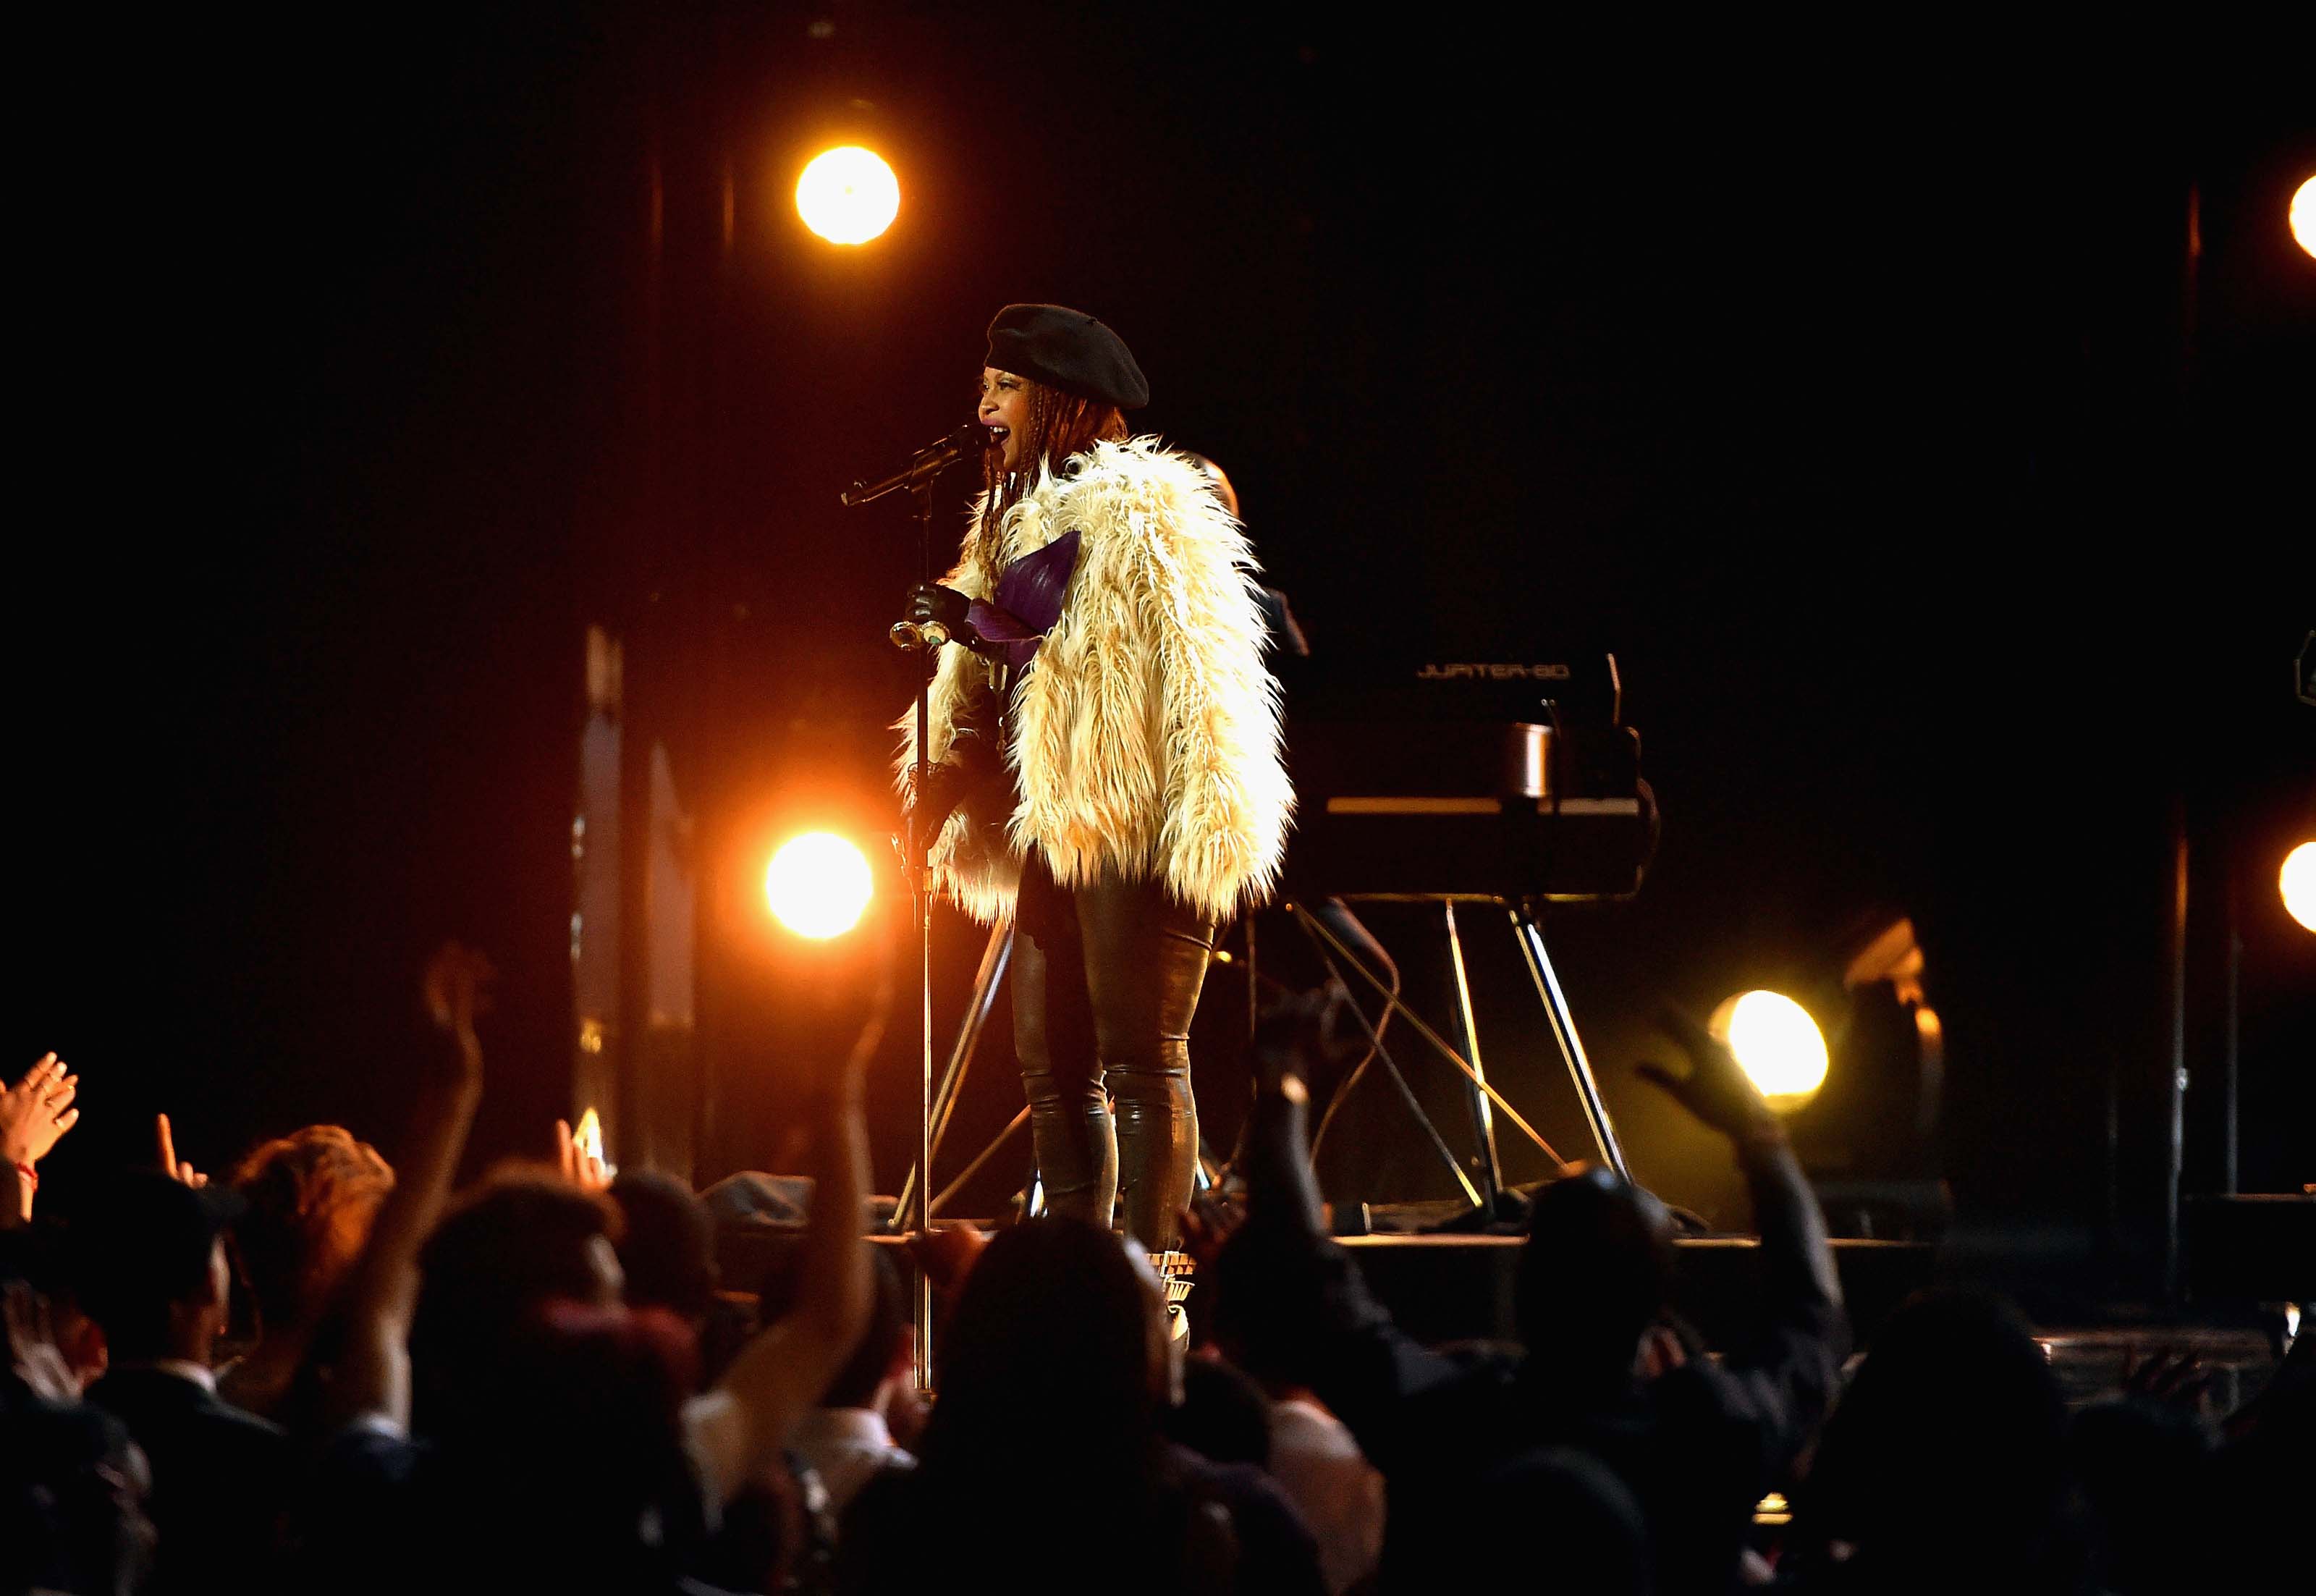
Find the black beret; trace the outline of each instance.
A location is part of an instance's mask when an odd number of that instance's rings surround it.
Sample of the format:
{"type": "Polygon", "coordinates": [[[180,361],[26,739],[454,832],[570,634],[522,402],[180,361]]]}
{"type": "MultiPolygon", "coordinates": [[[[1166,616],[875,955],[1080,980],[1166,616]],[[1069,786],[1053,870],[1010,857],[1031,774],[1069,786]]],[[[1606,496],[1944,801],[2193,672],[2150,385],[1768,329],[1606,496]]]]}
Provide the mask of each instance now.
{"type": "Polygon", "coordinates": [[[1044,304],[1015,304],[1001,309],[988,329],[987,367],[1035,379],[1069,394],[1132,410],[1146,405],[1149,397],[1146,379],[1126,344],[1112,329],[1091,315],[1067,308],[1044,304]]]}

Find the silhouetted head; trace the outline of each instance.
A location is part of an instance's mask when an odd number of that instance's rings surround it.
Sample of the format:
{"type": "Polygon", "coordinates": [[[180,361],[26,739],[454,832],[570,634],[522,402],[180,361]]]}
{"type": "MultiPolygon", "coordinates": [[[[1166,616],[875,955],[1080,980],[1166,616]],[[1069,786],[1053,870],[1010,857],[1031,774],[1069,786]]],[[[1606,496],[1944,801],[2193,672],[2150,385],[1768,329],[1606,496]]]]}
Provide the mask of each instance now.
{"type": "Polygon", "coordinates": [[[1501,1583],[1502,1571],[1542,1555],[1548,1557],[1554,1587],[1591,1596],[1622,1596],[1652,1588],[1645,1516],[1629,1486],[1608,1466],[1580,1449],[1555,1446],[1521,1455],[1491,1470],[1474,1484],[1465,1499],[1465,1531],[1439,1538],[1433,1575],[1439,1589],[1487,1589],[1501,1583]]]}
{"type": "Polygon", "coordinates": [[[695,1324],[706,1315],[713,1303],[717,1277],[713,1222],[708,1212],[687,1183],[659,1171],[622,1172],[609,1189],[620,1212],[623,1228],[616,1249],[625,1278],[625,1299],[633,1306],[663,1306],[695,1324]]]}
{"type": "Polygon", "coordinates": [[[1813,1535],[1852,1543],[1884,1579],[1944,1569],[2018,1567],[2049,1555],[2065,1482],[2066,1413],[2057,1381],[2025,1320],[2005,1300],[1978,1292],[1943,1291],[1918,1295],[1902,1306],[1875,1336],[1824,1431],[1804,1499],[1813,1535]]]}
{"type": "Polygon", "coordinates": [[[2214,1438],[2202,1417],[2190,1409],[2150,1398],[2099,1402],[2075,1414],[2070,1428],[2070,1461],[2091,1511],[2101,1583],[2107,1591],[2127,1592],[2192,1590],[2207,1566],[2213,1504],[2208,1496],[2214,1438]]]}
{"type": "Polygon", "coordinates": [[[1569,1175],[1541,1189],[1535,1201],[1519,1266],[1515,1307],[1517,1325],[1533,1360],[1545,1360],[1545,1372],[1583,1384],[1628,1377],[1641,1333],[1666,1311],[1675,1259],[1670,1216],[1661,1199],[1603,1166],[1578,1165],[1569,1175]]]}
{"type": "Polygon", "coordinates": [[[485,1569],[510,1563],[525,1583],[564,1584],[575,1579],[590,1589],[637,1589],[655,1570],[663,1579],[702,1531],[695,1519],[680,1410],[695,1380],[695,1345],[690,1327],[668,1311],[557,1298],[539,1304],[508,1329],[489,1384],[468,1389],[455,1408],[437,1411],[432,1435],[440,1447],[449,1519],[440,1527],[449,1544],[482,1550],[485,1569]]]}
{"type": "Polygon", "coordinates": [[[411,1345],[419,1418],[424,1428],[489,1392],[512,1352],[512,1337],[546,1304],[556,1299],[601,1306],[619,1302],[623,1278],[615,1249],[619,1213],[606,1195],[576,1187],[548,1165],[503,1166],[452,1208],[425,1244],[421,1257],[423,1281],[411,1345]]]}
{"type": "MultiPolygon", "coordinates": [[[[1156,1418],[1167,1369],[1162,1293],[1154,1278],[1113,1232],[1075,1220],[1047,1217],[1003,1231],[982,1253],[966,1280],[936,1351],[939,1396],[922,1452],[927,1470],[982,1470],[1004,1459],[1035,1460],[1048,1474],[1056,1458],[1072,1459],[1071,1470],[1082,1479],[1103,1478],[1105,1469],[1146,1454],[1157,1440],[1156,1418]]],[[[988,1479],[993,1489],[1015,1490],[1020,1476],[1009,1473],[988,1479]]]]}
{"type": "Polygon", "coordinates": [[[209,1184],[196,1189],[156,1171],[123,1171],[96,1190],[79,1213],[72,1241],[84,1308],[102,1328],[113,1360],[177,1359],[208,1362],[213,1340],[224,1328],[231,1277],[224,1244],[226,1229],[245,1212],[246,1204],[227,1188],[209,1184]]]}
{"type": "Polygon", "coordinates": [[[246,1155],[230,1176],[230,1185],[248,1202],[248,1212],[236,1226],[236,1243],[263,1330],[271,1332],[320,1316],[361,1252],[383,1199],[394,1184],[393,1171],[377,1151],[340,1126],[316,1124],[264,1143],[246,1155]]]}
{"type": "Polygon", "coordinates": [[[1197,1356],[1187,1360],[1182,1369],[1182,1400],[1165,1417],[1166,1429],[1172,1440],[1216,1463],[1243,1463],[1267,1468],[1269,1458],[1269,1403],[1261,1387],[1245,1373],[1221,1360],[1197,1356]]]}

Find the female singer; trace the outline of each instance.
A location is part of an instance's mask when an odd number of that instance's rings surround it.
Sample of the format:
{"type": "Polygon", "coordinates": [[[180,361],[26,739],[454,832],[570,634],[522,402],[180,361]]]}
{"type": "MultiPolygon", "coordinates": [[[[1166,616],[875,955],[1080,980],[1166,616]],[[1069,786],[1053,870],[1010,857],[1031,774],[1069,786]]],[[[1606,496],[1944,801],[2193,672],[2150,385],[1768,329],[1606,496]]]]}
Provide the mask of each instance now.
{"type": "MultiPolygon", "coordinates": [[[[929,769],[913,773],[912,827],[939,828],[930,856],[934,885],[984,923],[1014,914],[1013,998],[1016,1044],[1048,1209],[1107,1226],[1121,1196],[1127,1230],[1153,1253],[1171,1249],[1192,1190],[1198,1140],[1186,1040],[1216,930],[1243,905],[1265,896],[1278,871],[1293,797],[1281,759],[1278,692],[1261,661],[1263,629],[1250,546],[1201,469],[1151,436],[1130,437],[1122,413],[1147,402],[1145,379],[1118,335],[1092,316],[1050,305],[1011,305],[991,323],[977,414],[990,433],[984,483],[955,571],[911,593],[909,620],[940,624],[960,646],[943,648],[932,688],[929,769]]],[[[914,745],[904,743],[901,771],[909,780],[914,745]]]]}

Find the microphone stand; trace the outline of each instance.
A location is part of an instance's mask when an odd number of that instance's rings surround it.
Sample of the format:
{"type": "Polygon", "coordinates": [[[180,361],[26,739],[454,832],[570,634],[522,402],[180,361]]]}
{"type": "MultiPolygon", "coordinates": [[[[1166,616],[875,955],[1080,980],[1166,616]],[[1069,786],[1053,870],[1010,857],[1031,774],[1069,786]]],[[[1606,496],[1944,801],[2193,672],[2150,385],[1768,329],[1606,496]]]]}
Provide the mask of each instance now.
{"type": "MultiPolygon", "coordinates": [[[[919,950],[921,1003],[921,1097],[919,1163],[913,1211],[914,1227],[922,1238],[930,1236],[934,1049],[932,1010],[932,946],[930,852],[932,840],[922,823],[911,825],[908,851],[919,950]]],[[[938,664],[939,638],[918,633],[913,645],[919,664],[915,707],[915,765],[912,785],[922,781],[930,765],[930,691],[938,664]]],[[[913,1385],[919,1393],[930,1393],[932,1386],[932,1289],[929,1271],[919,1262],[914,1306],[913,1385]]],[[[913,485],[920,534],[920,583],[931,583],[934,577],[931,539],[933,472],[913,485]]]]}
{"type": "MultiPolygon", "coordinates": [[[[904,860],[911,878],[920,965],[921,1085],[919,1158],[913,1202],[895,1220],[923,1235],[930,1234],[934,1095],[932,1001],[931,849],[933,838],[922,824],[913,825],[904,860]]],[[[942,440],[921,450],[902,469],[877,482],[856,481],[839,498],[846,508],[857,508],[903,488],[913,494],[920,536],[920,583],[931,584],[935,578],[932,547],[932,489],[945,468],[987,448],[989,432],[976,423],[959,426],[942,440]]],[[[950,639],[938,623],[895,625],[888,634],[895,646],[914,651],[918,658],[913,785],[930,769],[930,695],[940,646],[950,639]]],[[[932,1369],[932,1300],[930,1276],[920,1263],[914,1313],[914,1386],[919,1392],[931,1391],[932,1369]]]]}

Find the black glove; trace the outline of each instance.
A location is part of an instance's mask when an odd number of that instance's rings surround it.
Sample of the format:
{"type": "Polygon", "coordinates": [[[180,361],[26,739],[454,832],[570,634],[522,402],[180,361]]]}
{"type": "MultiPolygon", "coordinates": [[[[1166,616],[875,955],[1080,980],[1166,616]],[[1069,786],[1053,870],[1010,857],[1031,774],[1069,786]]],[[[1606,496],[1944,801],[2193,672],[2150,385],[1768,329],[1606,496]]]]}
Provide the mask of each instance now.
{"type": "Polygon", "coordinates": [[[946,762],[913,767],[912,788],[904,821],[904,842],[911,863],[914,862],[921,836],[927,845],[937,837],[951,814],[965,798],[975,780],[975,771],[958,763],[946,762]]]}
{"type": "Polygon", "coordinates": [[[944,585],[928,583],[917,584],[909,591],[903,620],[921,627],[934,623],[941,627],[951,639],[972,648],[981,641],[977,633],[967,620],[970,602],[963,593],[944,585]]]}

